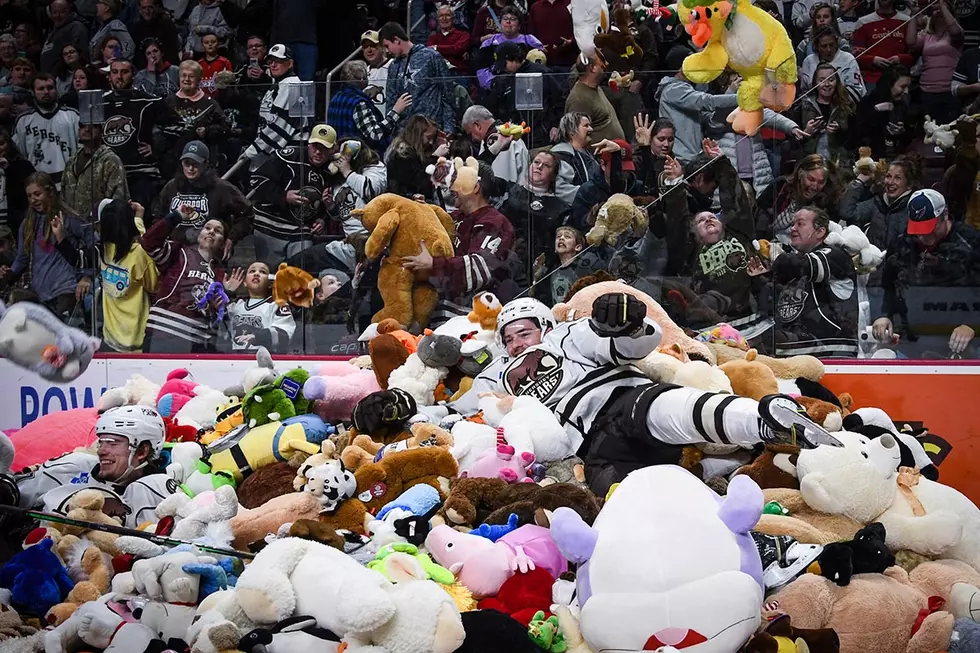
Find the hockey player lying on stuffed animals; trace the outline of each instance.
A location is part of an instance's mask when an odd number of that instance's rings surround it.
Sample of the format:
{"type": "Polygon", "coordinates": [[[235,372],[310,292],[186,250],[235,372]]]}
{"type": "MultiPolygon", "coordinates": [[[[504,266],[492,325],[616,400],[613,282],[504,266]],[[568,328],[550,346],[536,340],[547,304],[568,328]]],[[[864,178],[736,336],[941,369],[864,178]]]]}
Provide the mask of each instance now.
{"type": "Polygon", "coordinates": [[[124,526],[133,528],[144,522],[155,521],[154,511],[159,502],[173,491],[168,486],[169,478],[157,464],[164,443],[165,429],[163,420],[154,408],[132,404],[111,409],[100,415],[95,427],[97,454],[74,452],[47,461],[36,471],[15,476],[21,508],[41,508],[49,512],[62,513],[73,495],[87,488],[101,488],[108,494],[103,510],[109,516],[122,518],[124,526]]]}
{"type": "Polygon", "coordinates": [[[762,442],[796,441],[802,447],[811,448],[821,444],[840,446],[836,439],[807,417],[796,401],[786,395],[768,395],[759,402],[744,397],[710,393],[691,388],[652,382],[632,365],[654,351],[661,341],[659,326],[646,316],[647,308],[640,300],[626,293],[608,293],[595,300],[590,317],[547,328],[548,308],[532,299],[518,299],[505,306],[498,320],[498,334],[509,359],[499,367],[493,365],[476,379],[470,392],[485,390],[504,395],[533,396],[556,412],[577,451],[586,452],[586,474],[594,493],[603,497],[611,485],[623,479],[630,471],[653,464],[678,464],[684,446],[706,443],[752,447],[762,442]]]}

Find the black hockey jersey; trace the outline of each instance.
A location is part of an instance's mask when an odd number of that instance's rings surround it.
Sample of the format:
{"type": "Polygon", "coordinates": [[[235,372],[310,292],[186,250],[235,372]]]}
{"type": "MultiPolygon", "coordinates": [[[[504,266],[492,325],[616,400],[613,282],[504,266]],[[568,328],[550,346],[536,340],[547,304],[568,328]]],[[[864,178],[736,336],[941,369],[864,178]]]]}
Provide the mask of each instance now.
{"type": "Polygon", "coordinates": [[[313,221],[326,215],[321,199],[325,187],[332,186],[330,176],[325,169],[313,167],[309,164],[305,151],[297,147],[290,146],[277,150],[251,177],[252,200],[255,212],[254,229],[279,239],[290,240],[298,239],[304,228],[308,230],[313,221]],[[289,190],[300,191],[312,200],[309,205],[301,206],[287,204],[285,197],[289,190]]]}
{"type": "Polygon", "coordinates": [[[853,357],[857,355],[858,297],[854,264],[850,256],[840,247],[823,245],[806,254],[790,252],[780,255],[773,263],[773,279],[775,283],[775,301],[776,355],[781,356],[809,354],[819,358],[836,357],[853,357]]]}
{"type": "Polygon", "coordinates": [[[106,119],[103,128],[103,140],[121,159],[127,174],[137,173],[152,176],[159,176],[160,172],[155,158],[147,159],[138,152],[141,144],[153,145],[153,127],[157,119],[161,99],[140,90],[132,89],[124,91],[109,91],[104,94],[106,119]]]}

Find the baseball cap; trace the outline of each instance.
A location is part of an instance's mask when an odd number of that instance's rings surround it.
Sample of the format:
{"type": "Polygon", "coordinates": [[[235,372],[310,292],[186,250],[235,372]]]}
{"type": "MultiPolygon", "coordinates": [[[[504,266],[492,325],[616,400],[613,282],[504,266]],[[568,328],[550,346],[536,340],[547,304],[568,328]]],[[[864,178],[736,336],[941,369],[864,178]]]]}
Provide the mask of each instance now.
{"type": "Polygon", "coordinates": [[[908,220],[907,233],[911,235],[926,235],[934,231],[938,218],[946,212],[946,203],[943,195],[933,189],[922,189],[914,192],[909,199],[907,207],[908,213],[908,220]]]}
{"type": "Polygon", "coordinates": [[[195,161],[200,164],[203,164],[209,160],[210,156],[209,148],[201,141],[195,140],[187,143],[184,148],[181,155],[181,160],[189,159],[195,161]]]}
{"type": "Polygon", "coordinates": [[[274,44],[267,54],[266,59],[290,60],[294,57],[290,48],[283,44],[274,44]]]}
{"type": "Polygon", "coordinates": [[[495,53],[495,64],[494,66],[495,72],[503,72],[506,61],[523,61],[524,57],[524,52],[522,47],[516,42],[505,41],[496,46],[495,53]]]}
{"type": "Polygon", "coordinates": [[[372,30],[368,30],[361,34],[360,40],[361,44],[362,42],[367,41],[376,45],[380,43],[380,36],[378,31],[372,30]]]}
{"type": "MultiPolygon", "coordinates": [[[[635,171],[635,166],[633,159],[632,148],[625,140],[619,139],[614,139],[613,141],[622,148],[621,155],[622,161],[621,166],[624,171],[635,171]]],[[[610,151],[602,154],[603,159],[607,165],[611,162],[612,154],[610,151]]]]}
{"type": "Polygon", "coordinates": [[[313,128],[308,142],[322,145],[328,148],[334,147],[337,142],[337,135],[335,129],[326,124],[319,124],[313,127],[313,128]]]}

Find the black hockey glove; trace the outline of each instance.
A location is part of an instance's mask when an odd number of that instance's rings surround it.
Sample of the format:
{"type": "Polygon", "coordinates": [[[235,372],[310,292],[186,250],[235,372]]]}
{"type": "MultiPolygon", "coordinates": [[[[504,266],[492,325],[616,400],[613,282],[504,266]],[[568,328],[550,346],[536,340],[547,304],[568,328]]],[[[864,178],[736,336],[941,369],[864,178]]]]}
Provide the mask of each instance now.
{"type": "Polygon", "coordinates": [[[594,332],[602,337],[613,337],[632,336],[642,329],[647,310],[645,304],[633,296],[627,293],[610,293],[598,297],[593,304],[590,325],[594,332]]]}

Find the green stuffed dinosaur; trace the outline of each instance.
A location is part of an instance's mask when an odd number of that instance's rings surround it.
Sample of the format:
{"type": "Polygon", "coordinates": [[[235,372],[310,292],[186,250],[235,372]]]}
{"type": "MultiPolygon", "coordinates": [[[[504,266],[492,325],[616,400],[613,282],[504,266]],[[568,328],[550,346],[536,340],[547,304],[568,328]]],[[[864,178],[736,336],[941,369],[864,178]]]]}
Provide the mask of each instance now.
{"type": "Polygon", "coordinates": [[[428,579],[444,585],[452,585],[455,581],[455,577],[449,570],[433,562],[429,555],[419,551],[417,547],[409,543],[392,543],[382,546],[376,555],[375,559],[367,564],[367,568],[375,570],[385,576],[388,580],[392,580],[389,576],[385,564],[385,558],[394,553],[404,553],[415,558],[425,572],[428,579]]]}
{"type": "Polygon", "coordinates": [[[558,618],[553,615],[546,619],[544,611],[537,611],[528,625],[528,635],[532,642],[540,648],[551,653],[566,653],[567,645],[561,632],[558,618]]]}
{"type": "Polygon", "coordinates": [[[304,385],[310,376],[309,372],[301,368],[295,368],[279,376],[273,384],[277,388],[282,390],[293,404],[296,415],[306,414],[310,412],[312,402],[304,396],[302,390],[304,385]]]}
{"type": "Polygon", "coordinates": [[[296,416],[294,404],[287,395],[285,391],[271,384],[264,384],[255,387],[247,393],[242,402],[242,407],[244,422],[251,428],[296,416]]]}

